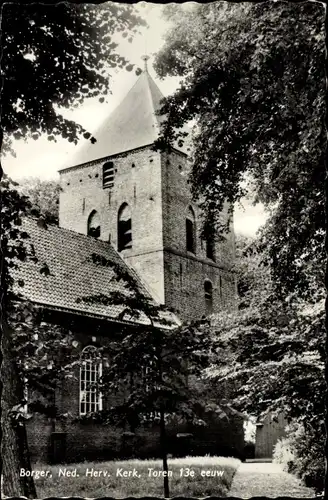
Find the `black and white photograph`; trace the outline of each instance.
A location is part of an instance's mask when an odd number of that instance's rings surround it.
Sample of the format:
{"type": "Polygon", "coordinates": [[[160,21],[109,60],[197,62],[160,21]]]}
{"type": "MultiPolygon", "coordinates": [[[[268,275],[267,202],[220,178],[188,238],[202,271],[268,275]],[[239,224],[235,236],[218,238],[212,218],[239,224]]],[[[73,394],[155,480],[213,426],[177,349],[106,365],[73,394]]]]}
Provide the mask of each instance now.
{"type": "Polygon", "coordinates": [[[327,136],[326,3],[317,1],[230,2],[225,0],[202,3],[113,2],[1,3],[1,313],[2,319],[1,408],[1,496],[33,499],[70,497],[89,498],[258,497],[323,498],[326,478],[325,285],[326,251],[325,189],[327,136]]]}

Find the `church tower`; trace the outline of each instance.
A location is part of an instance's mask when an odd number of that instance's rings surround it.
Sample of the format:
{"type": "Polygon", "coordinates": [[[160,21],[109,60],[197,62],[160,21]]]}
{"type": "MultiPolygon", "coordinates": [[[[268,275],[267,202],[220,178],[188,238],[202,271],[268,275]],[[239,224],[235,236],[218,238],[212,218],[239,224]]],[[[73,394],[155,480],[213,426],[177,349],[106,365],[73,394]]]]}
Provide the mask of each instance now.
{"type": "Polygon", "coordinates": [[[147,71],[147,58],[145,57],[145,69],[123,100],[95,134],[97,140],[95,144],[88,143],[80,152],[74,166],[62,169],[60,173],[62,191],[60,197],[59,226],[110,242],[137,273],[157,301],[176,311],[179,317],[184,320],[197,319],[204,315],[229,307],[236,301],[236,283],[231,268],[234,262],[234,235],[232,230],[223,243],[203,242],[200,237],[200,209],[192,200],[188,182],[189,162],[187,152],[177,146],[170,154],[154,151],[152,147],[159,134],[161,117],[155,114],[160,107],[163,95],[147,71]]]}

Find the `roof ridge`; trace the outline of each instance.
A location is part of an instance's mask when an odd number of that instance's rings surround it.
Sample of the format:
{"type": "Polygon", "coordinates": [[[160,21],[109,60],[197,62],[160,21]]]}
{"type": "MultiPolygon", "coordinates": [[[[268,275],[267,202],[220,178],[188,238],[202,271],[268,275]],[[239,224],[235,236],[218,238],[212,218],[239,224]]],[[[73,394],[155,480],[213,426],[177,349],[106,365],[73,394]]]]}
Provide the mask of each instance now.
{"type": "Polygon", "coordinates": [[[151,106],[154,112],[152,117],[155,130],[157,135],[161,134],[160,133],[160,126],[158,118],[158,116],[156,113],[156,108],[154,100],[153,91],[152,93],[151,85],[154,85],[156,91],[158,90],[163,99],[165,97],[164,96],[161,91],[152,78],[150,74],[149,74],[148,71],[144,72],[148,75],[147,81],[148,87],[148,92],[150,96],[151,104],[151,106]]]}

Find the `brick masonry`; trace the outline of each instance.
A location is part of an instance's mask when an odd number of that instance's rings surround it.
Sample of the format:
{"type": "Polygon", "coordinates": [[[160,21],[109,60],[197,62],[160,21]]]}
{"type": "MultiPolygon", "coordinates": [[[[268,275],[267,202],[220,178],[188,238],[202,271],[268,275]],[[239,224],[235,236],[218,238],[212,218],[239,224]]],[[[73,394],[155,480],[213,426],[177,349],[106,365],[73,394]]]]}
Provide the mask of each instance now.
{"type": "Polygon", "coordinates": [[[236,294],[236,281],[231,269],[234,261],[235,245],[233,229],[227,236],[223,243],[216,243],[215,253],[216,261],[207,258],[205,247],[200,237],[200,211],[196,203],[192,202],[190,189],[187,181],[189,164],[185,154],[174,152],[168,155],[153,151],[150,146],[111,157],[115,167],[114,187],[110,189],[102,187],[102,166],[109,158],[61,171],[61,186],[59,222],[62,227],[86,234],[89,214],[95,209],[100,216],[101,231],[100,238],[113,244],[117,249],[117,216],[120,206],[125,202],[130,206],[132,215],[132,248],[120,252],[128,264],[135,269],[156,300],[177,311],[181,319],[197,319],[205,313],[204,283],[206,279],[211,281],[213,288],[213,308],[216,313],[227,307],[231,308],[235,302],[236,294]],[[186,251],[185,221],[189,205],[194,210],[196,221],[196,249],[195,254],[186,251]]]}

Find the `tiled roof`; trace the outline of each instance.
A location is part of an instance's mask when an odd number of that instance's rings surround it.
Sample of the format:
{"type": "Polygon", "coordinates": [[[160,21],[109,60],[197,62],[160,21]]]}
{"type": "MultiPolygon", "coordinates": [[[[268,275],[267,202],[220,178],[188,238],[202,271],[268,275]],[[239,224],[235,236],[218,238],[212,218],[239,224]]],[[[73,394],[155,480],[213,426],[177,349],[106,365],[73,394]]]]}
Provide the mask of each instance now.
{"type": "MultiPolygon", "coordinates": [[[[30,237],[25,242],[29,255],[25,262],[19,262],[19,268],[13,272],[15,291],[20,293],[24,298],[41,305],[68,310],[73,312],[103,316],[109,319],[117,319],[124,306],[115,305],[89,304],[79,300],[83,298],[95,295],[108,295],[112,292],[118,291],[128,293],[123,281],[116,281],[117,276],[112,268],[95,264],[91,257],[93,253],[109,261],[119,265],[138,281],[139,290],[150,298],[149,294],[134,271],[122,260],[120,256],[109,243],[50,224],[44,226],[35,218],[23,218],[21,229],[27,232],[30,237]],[[24,286],[19,286],[18,280],[24,281],[24,286]]],[[[147,317],[131,320],[140,323],[148,323],[147,317]]],[[[125,316],[124,320],[129,321],[125,316]]]]}
{"type": "MultiPolygon", "coordinates": [[[[158,138],[160,127],[160,123],[164,120],[164,116],[160,116],[155,114],[162,106],[161,102],[164,97],[154,81],[146,69],[139,77],[137,81],[114,111],[109,116],[94,134],[97,141],[94,145],[88,139],[81,148],[66,168],[103,158],[151,144],[158,138]]],[[[187,146],[179,147],[176,143],[175,147],[186,154],[188,153],[187,146]]]]}

